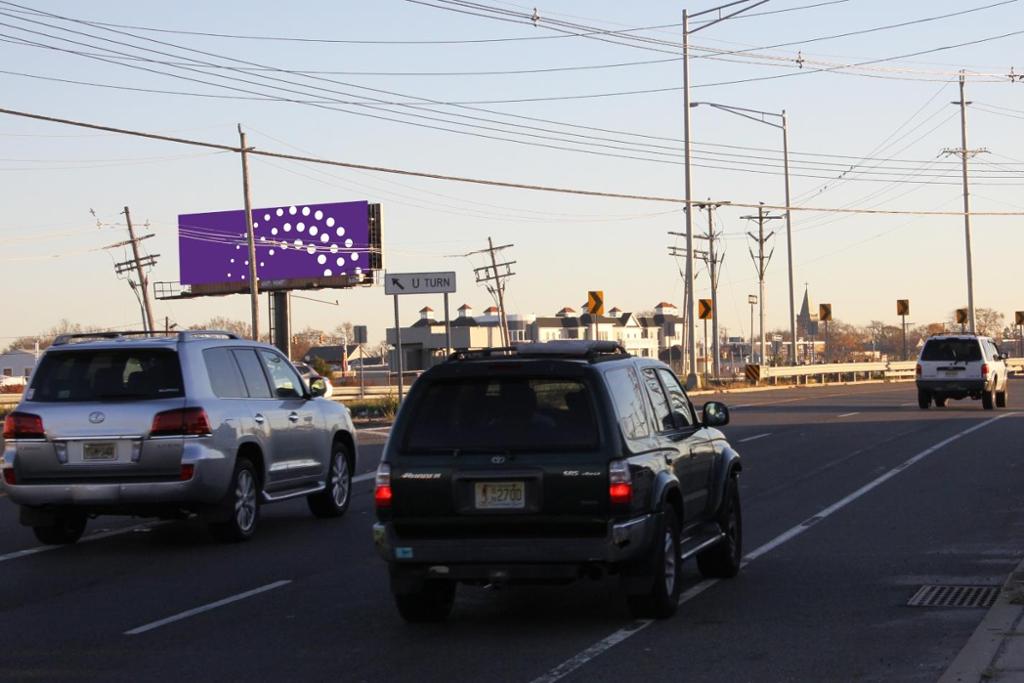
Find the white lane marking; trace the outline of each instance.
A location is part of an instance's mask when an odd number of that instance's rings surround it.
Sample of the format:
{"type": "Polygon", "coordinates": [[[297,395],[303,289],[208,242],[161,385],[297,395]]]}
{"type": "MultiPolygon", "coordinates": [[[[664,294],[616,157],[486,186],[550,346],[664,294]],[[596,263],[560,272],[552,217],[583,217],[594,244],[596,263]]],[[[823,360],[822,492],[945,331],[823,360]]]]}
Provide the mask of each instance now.
{"type": "Polygon", "coordinates": [[[352,480],[353,483],[359,483],[363,481],[367,481],[372,479],[376,476],[376,472],[363,473],[364,474],[353,477],[352,480]]]}
{"type": "MultiPolygon", "coordinates": [[[[153,528],[164,523],[162,521],[157,523],[146,523],[120,529],[96,533],[83,537],[78,544],[99,540],[140,530],[153,528]]],[[[41,553],[68,547],[59,545],[45,545],[12,552],[0,556],[0,562],[12,560],[41,553]]]]}
{"type": "Polygon", "coordinates": [[[915,406],[918,404],[914,402],[908,402],[906,403],[901,403],[900,406],[902,407],[906,407],[915,406]]]}
{"type": "Polygon", "coordinates": [[[291,580],[281,580],[204,605],[194,608],[160,620],[126,631],[123,635],[138,635],[175,622],[236,602],[249,598],[262,593],[282,587],[291,583],[291,580]]]}
{"type": "Polygon", "coordinates": [[[839,418],[843,418],[852,416],[860,414],[859,410],[854,412],[850,412],[838,415],[837,417],[839,418]]]}
{"type": "Polygon", "coordinates": [[[742,439],[738,440],[738,443],[743,443],[752,441],[766,437],[770,436],[772,433],[763,433],[755,435],[742,439]]]}
{"type": "Polygon", "coordinates": [[[379,432],[386,433],[390,432],[391,427],[389,425],[388,427],[368,428],[358,429],[357,432],[369,432],[374,433],[379,432]]]}
{"type": "MultiPolygon", "coordinates": [[[[757,548],[746,555],[741,567],[766,554],[800,535],[819,522],[850,504],[906,469],[953,442],[1006,417],[1015,416],[1019,413],[1006,413],[970,427],[920,452],[843,498],[757,548]]],[[[650,626],[655,620],[640,619],[615,632],[535,679],[531,683],[555,683],[605,652],[612,647],[650,626]]],[[[720,581],[720,579],[704,579],[680,595],[679,605],[691,600],[720,581]]]]}

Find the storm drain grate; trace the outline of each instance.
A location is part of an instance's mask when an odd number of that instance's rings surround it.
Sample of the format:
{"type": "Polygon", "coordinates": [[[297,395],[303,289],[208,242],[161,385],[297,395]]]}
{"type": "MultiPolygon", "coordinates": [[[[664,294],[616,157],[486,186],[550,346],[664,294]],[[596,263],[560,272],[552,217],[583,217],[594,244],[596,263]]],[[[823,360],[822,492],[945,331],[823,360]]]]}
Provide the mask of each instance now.
{"type": "Polygon", "coordinates": [[[924,585],[914,594],[908,602],[908,606],[925,607],[987,608],[992,606],[1000,590],[998,586],[958,585],[924,585]]]}

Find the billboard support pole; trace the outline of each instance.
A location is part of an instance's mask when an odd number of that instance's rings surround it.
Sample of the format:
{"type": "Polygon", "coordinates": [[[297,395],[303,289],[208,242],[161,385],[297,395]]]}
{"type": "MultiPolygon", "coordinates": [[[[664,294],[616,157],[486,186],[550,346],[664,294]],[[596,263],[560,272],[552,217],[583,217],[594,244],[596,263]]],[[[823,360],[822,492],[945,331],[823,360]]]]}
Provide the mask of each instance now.
{"type": "Polygon", "coordinates": [[[446,348],[446,356],[450,355],[452,350],[451,346],[451,331],[449,307],[449,295],[446,291],[444,294],[444,306],[445,326],[446,348]]]}
{"type": "Polygon", "coordinates": [[[258,342],[260,336],[260,320],[258,290],[254,233],[252,213],[251,190],[249,181],[246,136],[239,123],[238,130],[240,137],[240,149],[242,166],[243,186],[246,226],[246,235],[248,250],[248,263],[249,291],[251,302],[251,316],[252,338],[258,342]]]}
{"type": "Polygon", "coordinates": [[[393,295],[394,303],[395,326],[396,336],[396,355],[398,371],[398,403],[401,404],[403,397],[403,357],[399,311],[399,295],[393,295]]]}

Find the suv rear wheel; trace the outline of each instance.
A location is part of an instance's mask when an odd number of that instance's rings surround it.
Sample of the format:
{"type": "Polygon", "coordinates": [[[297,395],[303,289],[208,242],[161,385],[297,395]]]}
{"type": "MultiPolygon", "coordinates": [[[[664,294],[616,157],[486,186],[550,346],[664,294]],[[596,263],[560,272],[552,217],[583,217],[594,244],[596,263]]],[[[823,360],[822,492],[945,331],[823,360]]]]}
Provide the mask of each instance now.
{"type": "Polygon", "coordinates": [[[932,398],[930,392],[922,389],[918,389],[918,404],[921,409],[927,409],[930,407],[931,399],[932,398]]]}
{"type": "Polygon", "coordinates": [[[333,445],[325,488],[321,491],[307,497],[308,506],[313,515],[319,518],[329,518],[341,516],[347,509],[349,505],[351,492],[351,473],[349,465],[349,454],[346,446],[340,442],[333,445]]]}
{"type": "Polygon", "coordinates": [[[724,537],[722,541],[697,555],[698,568],[704,577],[731,578],[738,574],[742,560],[742,520],[737,478],[730,477],[727,490],[717,520],[724,537]]]}
{"type": "Polygon", "coordinates": [[[1008,380],[1005,382],[1003,391],[1000,392],[996,392],[995,398],[996,406],[1002,408],[1006,407],[1008,398],[1008,394],[1009,384],[1008,380]]]}
{"type": "Polygon", "coordinates": [[[404,587],[400,589],[392,585],[392,592],[398,611],[404,620],[415,623],[440,622],[448,618],[453,608],[456,591],[456,581],[445,579],[430,579],[424,581],[415,588],[404,587]]]}
{"type": "Polygon", "coordinates": [[[661,513],[657,531],[650,555],[643,564],[632,571],[650,580],[648,591],[640,594],[628,596],[629,609],[635,618],[669,618],[677,611],[681,584],[681,560],[679,542],[679,520],[672,507],[668,505],[666,510],[661,513]]]}
{"type": "Polygon", "coordinates": [[[936,407],[945,407],[947,404],[948,397],[935,395],[933,398],[936,407]]]}
{"type": "Polygon", "coordinates": [[[85,513],[65,510],[57,513],[51,523],[33,526],[33,531],[40,542],[49,545],[66,545],[76,543],[83,535],[87,522],[87,517],[85,513]]]}
{"type": "Polygon", "coordinates": [[[223,541],[241,541],[250,539],[254,533],[259,514],[259,504],[260,486],[255,467],[248,458],[242,457],[237,460],[229,490],[223,502],[229,517],[224,521],[211,523],[209,527],[214,536],[223,541]]]}
{"type": "Polygon", "coordinates": [[[982,393],[982,403],[983,409],[988,410],[993,410],[995,403],[995,390],[987,390],[982,393]]]}

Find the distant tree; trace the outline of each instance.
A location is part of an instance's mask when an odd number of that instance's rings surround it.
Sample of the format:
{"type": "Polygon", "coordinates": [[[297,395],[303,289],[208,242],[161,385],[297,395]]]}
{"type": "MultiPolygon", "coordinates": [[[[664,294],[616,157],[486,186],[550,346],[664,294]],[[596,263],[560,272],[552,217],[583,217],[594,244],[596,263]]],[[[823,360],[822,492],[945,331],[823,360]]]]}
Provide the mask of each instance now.
{"type": "MultiPolygon", "coordinates": [[[[991,308],[979,307],[975,309],[975,329],[977,334],[985,336],[998,336],[1003,328],[1005,323],[1005,315],[991,308]]],[[[950,316],[949,321],[950,328],[959,332],[961,325],[956,320],[956,311],[953,311],[950,316]]]]}
{"type": "Polygon", "coordinates": [[[335,327],[334,332],[335,336],[343,338],[345,341],[344,343],[350,344],[354,343],[354,331],[353,324],[350,322],[346,321],[335,327]]]}
{"type": "Polygon", "coordinates": [[[202,329],[226,331],[247,339],[251,338],[252,328],[250,323],[221,316],[217,316],[210,319],[205,323],[190,326],[189,329],[196,330],[202,329]]]}

